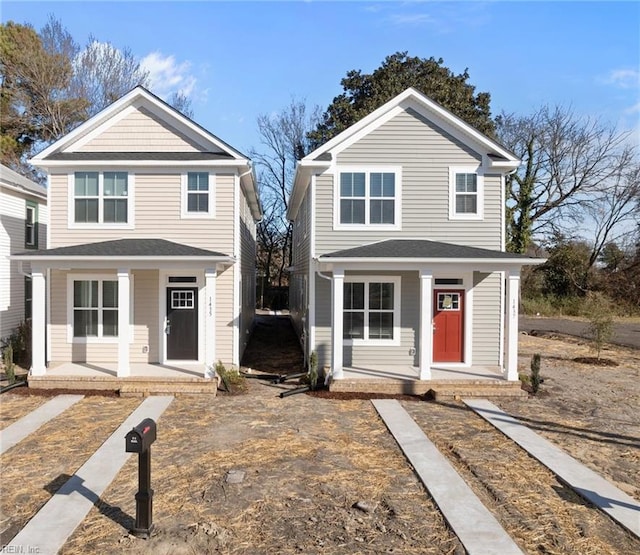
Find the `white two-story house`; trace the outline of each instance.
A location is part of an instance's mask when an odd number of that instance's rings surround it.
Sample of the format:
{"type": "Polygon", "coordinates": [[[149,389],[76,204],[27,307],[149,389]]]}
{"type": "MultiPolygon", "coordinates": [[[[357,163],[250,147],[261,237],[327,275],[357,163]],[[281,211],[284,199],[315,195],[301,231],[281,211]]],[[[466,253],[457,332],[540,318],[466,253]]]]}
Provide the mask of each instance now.
{"type": "Polygon", "coordinates": [[[427,389],[432,381],[488,378],[517,382],[517,350],[519,281],[521,266],[543,261],[505,252],[505,176],[521,164],[516,156],[416,90],[410,88],[303,158],[298,164],[288,214],[294,229],[294,251],[290,295],[291,317],[307,354],[317,352],[319,367],[329,373],[334,389],[350,381],[395,379],[427,389]]]}
{"type": "Polygon", "coordinates": [[[30,251],[46,247],[48,213],[47,208],[47,193],[46,188],[21,175],[4,165],[0,165],[0,339],[6,338],[12,334],[20,323],[31,318],[31,282],[28,272],[22,272],[19,264],[8,257],[12,254],[26,250],[30,251]]]}
{"type": "Polygon", "coordinates": [[[48,196],[51,218],[47,249],[14,255],[14,260],[30,264],[33,293],[33,354],[32,377],[81,368],[95,369],[119,378],[133,376],[141,369],[153,375],[153,367],[193,367],[201,377],[218,361],[237,367],[248,339],[255,307],[255,229],[261,213],[251,160],[143,88],[139,86],[34,157],[30,162],[48,173],[48,196]]]}

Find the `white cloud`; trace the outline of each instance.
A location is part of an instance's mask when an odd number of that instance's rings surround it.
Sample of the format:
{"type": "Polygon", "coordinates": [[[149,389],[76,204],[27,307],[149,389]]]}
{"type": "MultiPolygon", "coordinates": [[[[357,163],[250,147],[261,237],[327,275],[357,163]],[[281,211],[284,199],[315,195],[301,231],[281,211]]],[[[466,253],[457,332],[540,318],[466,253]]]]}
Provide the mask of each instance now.
{"type": "Polygon", "coordinates": [[[433,17],[428,14],[421,13],[419,14],[394,14],[389,17],[391,23],[397,25],[420,25],[432,23],[436,23],[436,21],[433,17]]]}
{"type": "Polygon", "coordinates": [[[640,84],[640,71],[633,69],[617,69],[611,71],[608,76],[604,80],[605,83],[624,89],[633,88],[637,88],[640,84]]]}
{"type": "Polygon", "coordinates": [[[150,90],[159,96],[165,98],[175,92],[179,92],[188,97],[193,96],[197,81],[196,77],[190,73],[192,64],[188,61],[178,63],[173,55],[164,56],[161,52],[156,51],[149,54],[141,60],[141,66],[145,69],[149,71],[150,85],[150,90]]]}

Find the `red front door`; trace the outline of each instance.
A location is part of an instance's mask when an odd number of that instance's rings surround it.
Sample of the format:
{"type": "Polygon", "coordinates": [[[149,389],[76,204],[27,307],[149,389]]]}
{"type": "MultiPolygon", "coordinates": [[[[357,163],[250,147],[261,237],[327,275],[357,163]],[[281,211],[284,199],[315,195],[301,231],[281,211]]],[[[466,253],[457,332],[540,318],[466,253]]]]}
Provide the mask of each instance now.
{"type": "Polygon", "coordinates": [[[433,362],[463,362],[463,345],[464,331],[463,327],[464,317],[464,290],[440,290],[434,290],[434,303],[433,362]]]}

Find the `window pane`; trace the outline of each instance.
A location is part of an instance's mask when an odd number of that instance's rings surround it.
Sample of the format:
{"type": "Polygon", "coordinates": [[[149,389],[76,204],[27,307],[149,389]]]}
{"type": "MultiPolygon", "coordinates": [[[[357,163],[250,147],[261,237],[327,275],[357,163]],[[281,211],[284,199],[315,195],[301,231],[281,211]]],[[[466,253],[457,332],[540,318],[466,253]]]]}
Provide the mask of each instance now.
{"type": "Polygon", "coordinates": [[[104,194],[106,196],[127,196],[127,172],[104,172],[103,180],[104,194]]]}
{"type": "Polygon", "coordinates": [[[477,175],[469,173],[470,174],[456,174],[456,192],[477,192],[477,175]]]}
{"type": "Polygon", "coordinates": [[[393,312],[374,312],[369,314],[369,339],[393,339],[393,312]]]}
{"type": "Polygon", "coordinates": [[[74,307],[88,308],[89,307],[98,307],[98,281],[88,281],[74,281],[74,307]]]}
{"type": "Polygon", "coordinates": [[[98,222],[98,199],[77,199],[75,202],[75,222],[81,223],[94,222],[98,222]]]}
{"type": "Polygon", "coordinates": [[[98,172],[75,172],[75,196],[98,196],[98,172]]]}
{"type": "Polygon", "coordinates": [[[340,222],[348,224],[365,224],[365,200],[341,200],[340,206],[341,206],[340,222]]]}
{"type": "Polygon", "coordinates": [[[109,223],[127,223],[127,205],[128,201],[125,199],[104,199],[104,222],[109,223]]]}
{"type": "Polygon", "coordinates": [[[393,291],[394,283],[370,283],[369,288],[369,308],[372,310],[393,310],[393,291]]]}
{"type": "Polygon", "coordinates": [[[457,194],[456,197],[456,213],[477,214],[477,199],[476,195],[467,195],[457,194]]]}
{"type": "Polygon", "coordinates": [[[102,307],[114,308],[118,307],[118,281],[103,281],[103,295],[102,293],[103,300],[102,307]]]}
{"type": "Polygon", "coordinates": [[[208,212],[208,200],[209,196],[208,193],[188,193],[187,208],[188,212],[208,212]]]}
{"type": "Polygon", "coordinates": [[[107,336],[112,337],[118,335],[118,314],[117,310],[103,310],[103,336],[107,336]]]}
{"type": "Polygon", "coordinates": [[[353,173],[340,173],[340,197],[349,197],[353,196],[353,173]]]}
{"type": "Polygon", "coordinates": [[[78,310],[77,308],[74,312],[74,337],[98,336],[98,310],[78,310]]]}
{"type": "Polygon", "coordinates": [[[395,173],[383,173],[383,183],[382,196],[387,197],[395,197],[395,173]]]}
{"type": "Polygon", "coordinates": [[[370,195],[373,197],[378,197],[382,196],[382,175],[384,174],[378,173],[370,173],[370,195]]]}
{"type": "Polygon", "coordinates": [[[393,224],[395,216],[394,211],[394,201],[384,200],[370,200],[370,224],[393,224]]]}
{"type": "Polygon", "coordinates": [[[345,309],[349,309],[364,310],[364,283],[344,283],[343,292],[344,290],[344,297],[343,304],[345,309]]]}
{"type": "Polygon", "coordinates": [[[187,187],[188,191],[208,191],[208,182],[209,174],[206,172],[192,172],[188,174],[188,178],[187,187]]]}
{"type": "Polygon", "coordinates": [[[345,312],[343,319],[343,339],[364,339],[364,312],[345,312]]]}

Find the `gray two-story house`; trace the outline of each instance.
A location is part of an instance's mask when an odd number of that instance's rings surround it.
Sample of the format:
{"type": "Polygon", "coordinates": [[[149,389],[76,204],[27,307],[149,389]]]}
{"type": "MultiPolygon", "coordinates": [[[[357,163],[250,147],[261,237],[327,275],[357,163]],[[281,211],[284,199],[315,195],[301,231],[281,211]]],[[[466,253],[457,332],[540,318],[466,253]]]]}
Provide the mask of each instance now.
{"type": "Polygon", "coordinates": [[[505,252],[505,175],[519,167],[520,160],[501,145],[481,133],[416,90],[410,88],[303,158],[298,165],[288,213],[294,230],[290,302],[292,321],[303,343],[306,356],[316,351],[320,368],[330,375],[332,388],[353,388],[353,384],[392,379],[400,384],[400,390],[427,389],[434,380],[487,379],[517,382],[518,301],[521,266],[543,261],[505,252]]]}

